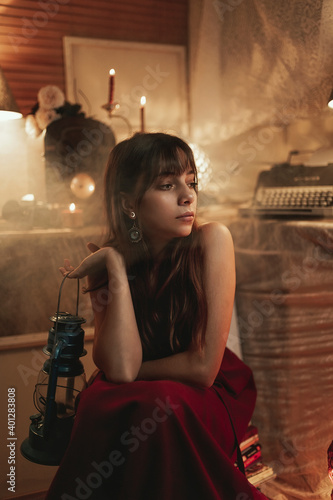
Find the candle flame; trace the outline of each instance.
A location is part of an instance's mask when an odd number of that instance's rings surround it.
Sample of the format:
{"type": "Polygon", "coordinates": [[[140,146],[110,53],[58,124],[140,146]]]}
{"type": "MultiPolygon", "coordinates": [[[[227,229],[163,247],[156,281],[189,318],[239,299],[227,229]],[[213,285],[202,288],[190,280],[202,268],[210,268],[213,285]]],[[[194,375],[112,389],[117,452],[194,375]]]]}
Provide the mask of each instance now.
{"type": "Polygon", "coordinates": [[[32,194],[28,194],[24,195],[21,199],[23,201],[34,201],[35,199],[34,195],[32,194]]]}
{"type": "Polygon", "coordinates": [[[109,74],[110,75],[114,76],[115,74],[115,70],[114,69],[110,69],[109,74]]]}
{"type": "Polygon", "coordinates": [[[144,96],[142,96],[140,102],[141,102],[141,106],[144,106],[146,103],[146,97],[144,96]]]}
{"type": "Polygon", "coordinates": [[[76,207],[75,203],[71,203],[69,206],[69,210],[72,212],[74,212],[76,208],[76,207]]]}

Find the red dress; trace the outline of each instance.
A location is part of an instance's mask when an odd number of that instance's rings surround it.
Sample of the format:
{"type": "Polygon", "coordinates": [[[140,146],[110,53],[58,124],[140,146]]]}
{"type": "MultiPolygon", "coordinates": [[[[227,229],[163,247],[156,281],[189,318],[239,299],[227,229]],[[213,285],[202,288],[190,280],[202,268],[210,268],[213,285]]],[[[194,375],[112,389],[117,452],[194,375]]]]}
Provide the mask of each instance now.
{"type": "Polygon", "coordinates": [[[265,500],[265,496],[252,486],[234,465],[236,454],[234,429],[239,441],[243,437],[254,408],[256,393],[250,369],[230,351],[226,349],[221,368],[212,387],[202,388],[170,380],[142,381],[120,384],[109,383],[100,372],[91,386],[82,392],[70,444],[50,488],[46,500],[220,500],[265,500]]]}

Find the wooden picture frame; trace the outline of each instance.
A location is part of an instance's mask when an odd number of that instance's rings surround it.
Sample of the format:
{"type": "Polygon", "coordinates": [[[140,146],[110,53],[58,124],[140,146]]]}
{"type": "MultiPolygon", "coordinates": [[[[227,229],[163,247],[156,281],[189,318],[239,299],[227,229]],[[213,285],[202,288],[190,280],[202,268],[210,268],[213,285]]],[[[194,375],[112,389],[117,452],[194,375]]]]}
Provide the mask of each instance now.
{"type": "Polygon", "coordinates": [[[64,37],[64,51],[67,99],[72,103],[79,102],[86,115],[106,123],[113,128],[118,140],[141,130],[140,111],[140,96],[146,96],[145,115],[145,131],[157,131],[173,133],[187,139],[189,132],[189,104],[188,81],[186,70],[186,52],[184,46],[138,43],[77,37],[64,37]],[[119,108],[110,115],[102,106],[107,104],[109,96],[109,69],[115,69],[114,101],[119,103],[119,108]]]}

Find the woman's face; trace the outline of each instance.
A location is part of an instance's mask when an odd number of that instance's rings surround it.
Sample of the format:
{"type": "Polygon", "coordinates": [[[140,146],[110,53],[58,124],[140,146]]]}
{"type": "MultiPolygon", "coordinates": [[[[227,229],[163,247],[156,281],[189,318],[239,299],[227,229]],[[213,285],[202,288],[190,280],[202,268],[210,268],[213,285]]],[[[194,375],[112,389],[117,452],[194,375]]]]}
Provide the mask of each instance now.
{"type": "Polygon", "coordinates": [[[157,178],[150,188],[146,191],[142,199],[138,213],[138,223],[146,240],[150,243],[153,253],[157,253],[162,250],[167,243],[174,238],[187,236],[191,233],[197,207],[196,181],[194,172],[190,168],[181,175],[177,175],[165,172],[157,177],[157,178]]]}

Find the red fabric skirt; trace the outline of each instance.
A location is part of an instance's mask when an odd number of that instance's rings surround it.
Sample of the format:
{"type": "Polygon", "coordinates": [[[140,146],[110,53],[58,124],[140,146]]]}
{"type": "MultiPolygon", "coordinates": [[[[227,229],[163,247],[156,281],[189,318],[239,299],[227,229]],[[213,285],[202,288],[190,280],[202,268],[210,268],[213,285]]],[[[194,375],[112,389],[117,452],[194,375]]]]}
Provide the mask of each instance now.
{"type": "Polygon", "coordinates": [[[91,386],[81,393],[77,414],[70,444],[48,492],[46,500],[199,500],[263,500],[267,498],[249,484],[244,475],[234,465],[236,456],[235,435],[241,440],[253,412],[256,393],[250,369],[227,348],[218,376],[211,388],[201,388],[170,380],[140,381],[123,384],[114,384],[106,381],[101,372],[91,386]]]}

